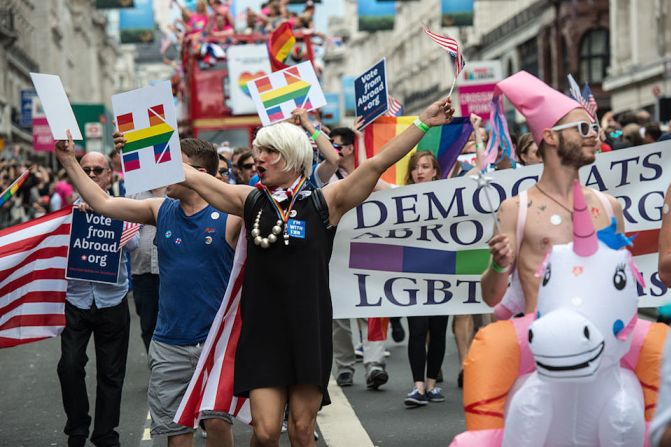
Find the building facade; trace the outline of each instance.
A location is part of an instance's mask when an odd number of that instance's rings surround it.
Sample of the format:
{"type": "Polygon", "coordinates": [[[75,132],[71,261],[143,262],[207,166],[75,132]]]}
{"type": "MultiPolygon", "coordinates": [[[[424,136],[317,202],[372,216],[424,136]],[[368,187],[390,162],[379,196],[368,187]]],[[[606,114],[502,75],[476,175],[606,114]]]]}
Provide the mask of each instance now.
{"type": "Polygon", "coordinates": [[[29,73],[33,71],[60,75],[71,103],[103,103],[109,108],[111,96],[116,92],[115,70],[120,54],[118,45],[106,32],[107,19],[104,14],[97,10],[91,0],[4,0],[0,5],[0,66],[5,68],[0,73],[0,136],[7,144],[20,145],[24,152],[30,152],[33,138],[29,128],[20,126],[21,91],[33,88],[29,73]]]}
{"type": "Polygon", "coordinates": [[[604,88],[611,95],[613,110],[619,112],[629,110],[646,109],[653,114],[660,97],[671,97],[671,5],[668,0],[610,0],[611,13],[610,18],[611,29],[614,29],[610,70],[604,82],[604,88]]]}
{"type": "MultiPolygon", "coordinates": [[[[330,33],[344,37],[345,46],[327,51],[326,85],[329,90],[336,89],[342,76],[357,75],[383,57],[387,58],[389,92],[404,104],[407,114],[418,113],[431,102],[448,93],[453,77],[453,67],[449,56],[422,33],[422,24],[427,24],[434,30],[454,38],[460,42],[467,61],[499,60],[502,64],[504,77],[521,70],[529,71],[557,89],[568,92],[567,74],[571,73],[581,86],[587,81],[602,111],[610,108],[610,96],[603,91],[603,84],[611,59],[609,0],[478,0],[474,2],[474,26],[458,28],[440,28],[441,5],[439,0],[420,0],[409,2],[398,2],[394,30],[372,33],[357,32],[356,0],[346,0],[344,18],[331,20],[330,33]]],[[[458,95],[453,95],[453,102],[458,106],[458,95]]]]}

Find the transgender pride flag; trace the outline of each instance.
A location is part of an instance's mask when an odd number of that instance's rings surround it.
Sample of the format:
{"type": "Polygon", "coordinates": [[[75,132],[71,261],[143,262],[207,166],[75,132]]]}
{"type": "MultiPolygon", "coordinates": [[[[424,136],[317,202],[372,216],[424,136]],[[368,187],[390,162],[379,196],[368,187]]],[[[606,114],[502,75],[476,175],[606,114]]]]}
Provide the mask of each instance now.
{"type": "MultiPolygon", "coordinates": [[[[442,178],[447,178],[451,169],[473,130],[472,126],[468,118],[462,117],[454,117],[451,123],[441,126],[431,128],[415,147],[402,159],[384,173],[381,178],[388,183],[404,186],[407,173],[408,160],[416,150],[427,150],[432,152],[438,160],[442,174],[442,178]]],[[[386,117],[382,116],[367,126],[364,130],[364,139],[368,158],[381,151],[384,145],[411,125],[417,116],[386,117]]]]}

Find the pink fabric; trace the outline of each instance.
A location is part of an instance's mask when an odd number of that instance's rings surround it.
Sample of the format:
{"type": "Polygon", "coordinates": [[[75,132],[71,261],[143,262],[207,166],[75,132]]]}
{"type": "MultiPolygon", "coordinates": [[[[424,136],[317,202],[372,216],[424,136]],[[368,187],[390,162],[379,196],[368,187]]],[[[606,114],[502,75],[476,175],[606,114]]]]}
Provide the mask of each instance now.
{"type": "Polygon", "coordinates": [[[641,349],[652,323],[642,319],[637,319],[637,320],[632,332],[632,339],[629,351],[625,355],[620,361],[621,366],[629,369],[635,371],[640,355],[641,349]]]}
{"type": "MultiPolygon", "coordinates": [[[[488,429],[486,430],[476,430],[463,432],[455,437],[449,447],[499,447],[502,445],[504,429],[488,429]]],[[[650,422],[646,421],[646,424],[644,442],[643,447],[650,447],[649,438],[649,432],[650,422]]]]}
{"type": "Polygon", "coordinates": [[[552,88],[534,76],[525,71],[521,71],[498,83],[494,93],[494,97],[504,94],[517,109],[526,119],[536,145],[540,144],[543,130],[553,127],[560,119],[573,109],[582,108],[579,103],[560,92],[552,88]]]}
{"type": "Polygon", "coordinates": [[[203,31],[207,27],[208,19],[208,15],[204,14],[193,13],[190,18],[187,24],[188,30],[188,34],[197,33],[195,32],[203,31]]]}
{"type": "Polygon", "coordinates": [[[509,309],[502,303],[498,303],[494,308],[494,314],[496,318],[497,321],[507,320],[511,318],[513,316],[513,312],[509,309]]]}
{"type": "Polygon", "coordinates": [[[592,219],[587,207],[580,183],[575,179],[573,187],[573,251],[579,256],[584,257],[588,257],[594,254],[598,249],[598,240],[592,219]]]}
{"type": "Polygon", "coordinates": [[[488,429],[484,430],[476,430],[464,432],[456,436],[450,445],[450,447],[496,447],[501,446],[503,438],[503,429],[488,429]]]}
{"type": "Polygon", "coordinates": [[[530,326],[534,321],[537,315],[530,313],[523,317],[510,320],[513,324],[515,330],[516,336],[520,351],[519,376],[533,372],[535,369],[535,363],[528,342],[528,331],[530,326]]]}
{"type": "Polygon", "coordinates": [[[74,190],[73,186],[68,183],[64,181],[60,181],[55,184],[54,191],[60,196],[62,200],[63,206],[67,205],[67,200],[73,196],[74,190]]]}

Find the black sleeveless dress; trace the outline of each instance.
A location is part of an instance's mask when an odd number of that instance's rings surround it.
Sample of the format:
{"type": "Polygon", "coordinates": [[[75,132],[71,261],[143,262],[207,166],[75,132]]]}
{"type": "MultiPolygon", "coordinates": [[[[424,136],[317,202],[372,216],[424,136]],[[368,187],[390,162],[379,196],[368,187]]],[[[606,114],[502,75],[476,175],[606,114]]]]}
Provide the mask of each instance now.
{"type": "MultiPolygon", "coordinates": [[[[329,286],[329,264],[336,228],[327,229],[310,195],[314,192],[311,187],[306,187],[294,203],[295,216],[289,218],[305,222],[305,238],[291,237],[287,246],[280,235],[277,241],[265,249],[255,245],[250,232],[259,210],[263,209],[260,221],[260,230],[263,238],[269,234],[278,217],[266,195],[262,194],[253,207],[245,206],[244,220],[247,233],[247,260],[241,300],[241,312],[242,326],[235,357],[234,395],[247,398],[252,389],[268,387],[282,387],[301,384],[313,384],[319,387],[323,394],[322,406],[330,403],[327,387],[332,363],[332,310],[329,286]]],[[[286,208],[290,201],[280,203],[286,208]]],[[[249,194],[248,201],[255,194],[249,194]]]]}

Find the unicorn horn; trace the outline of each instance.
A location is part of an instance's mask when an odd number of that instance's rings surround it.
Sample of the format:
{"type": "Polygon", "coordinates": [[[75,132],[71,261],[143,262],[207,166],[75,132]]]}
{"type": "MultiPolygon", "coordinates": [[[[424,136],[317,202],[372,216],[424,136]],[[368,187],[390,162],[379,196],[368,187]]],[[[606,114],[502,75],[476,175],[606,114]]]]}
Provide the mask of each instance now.
{"type": "Polygon", "coordinates": [[[573,251],[578,255],[584,257],[592,256],[598,249],[598,241],[592,220],[587,207],[580,183],[576,180],[573,186],[573,251]]]}

